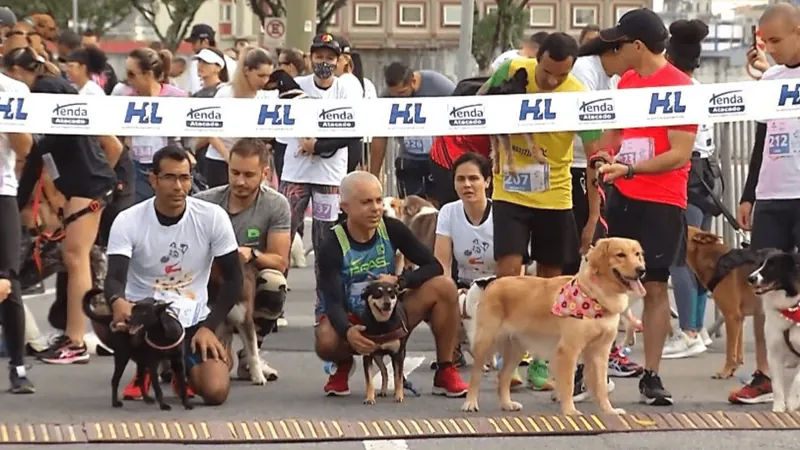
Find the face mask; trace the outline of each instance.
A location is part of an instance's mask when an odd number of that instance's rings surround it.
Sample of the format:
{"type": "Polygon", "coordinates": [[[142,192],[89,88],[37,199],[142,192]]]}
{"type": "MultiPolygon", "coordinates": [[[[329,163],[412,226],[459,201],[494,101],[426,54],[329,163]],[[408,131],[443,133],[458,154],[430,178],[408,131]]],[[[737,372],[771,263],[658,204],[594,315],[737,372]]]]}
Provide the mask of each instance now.
{"type": "Polygon", "coordinates": [[[313,63],[313,73],[317,76],[322,79],[327,79],[333,76],[336,65],[326,62],[313,63]]]}

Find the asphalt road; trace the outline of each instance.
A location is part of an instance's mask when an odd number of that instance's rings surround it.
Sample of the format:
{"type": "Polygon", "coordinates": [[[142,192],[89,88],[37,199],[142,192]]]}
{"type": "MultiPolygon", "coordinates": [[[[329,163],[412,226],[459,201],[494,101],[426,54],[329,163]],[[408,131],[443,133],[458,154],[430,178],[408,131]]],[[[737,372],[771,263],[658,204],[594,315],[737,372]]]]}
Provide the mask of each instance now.
{"type": "MultiPolygon", "coordinates": [[[[179,407],[165,413],[140,402],[126,402],[123,409],[113,409],[110,404],[109,383],[113,361],[108,357],[95,357],[89,365],[50,366],[34,361],[29,374],[38,388],[34,396],[0,395],[0,424],[13,422],[76,423],[87,421],[188,420],[222,420],[335,419],[342,420],[446,418],[464,417],[460,410],[462,399],[447,399],[430,395],[433,372],[427,367],[433,356],[434,344],[430,330],[424,325],[413,332],[407,354],[418,366],[408,377],[421,393],[421,397],[408,397],[404,404],[397,405],[389,399],[380,399],[374,407],[362,405],[364,386],[360,369],[351,380],[352,396],[344,398],[325,398],[322,389],[326,378],[321,363],[313,353],[313,275],[310,268],[292,270],[289,279],[291,288],[286,309],[289,326],[268,337],[264,347],[267,361],[280,372],[280,379],[263,386],[254,386],[244,381],[235,381],[228,401],[220,407],[198,407],[188,412],[179,407]]],[[[765,430],[757,432],[671,432],[645,435],[640,433],[617,434],[592,437],[552,437],[428,440],[395,443],[365,442],[325,443],[326,448],[347,450],[361,448],[395,450],[399,449],[448,448],[527,448],[532,444],[545,448],[560,448],[588,442],[596,449],[614,449],[641,448],[641,438],[647,436],[648,448],[677,448],[701,445],[708,449],[762,448],[765,441],[772,448],[787,448],[800,434],[792,431],[769,432],[765,430]]],[[[664,361],[661,372],[665,385],[674,394],[675,406],[667,408],[648,407],[638,404],[637,379],[616,379],[617,388],[612,395],[613,404],[630,412],[763,411],[770,409],[765,405],[745,407],[730,405],[726,400],[728,392],[739,385],[738,379],[712,380],[709,376],[722,365],[724,338],[719,338],[705,355],[689,359],[664,361]]],[[[525,413],[558,413],[557,405],[550,401],[550,393],[536,393],[523,389],[512,396],[523,404],[525,413]]],[[[501,416],[495,394],[495,373],[484,375],[480,416],[501,416]]],[[[43,331],[47,329],[46,314],[52,299],[52,292],[26,299],[43,331]]],[[[745,365],[737,375],[746,376],[753,366],[752,334],[749,328],[744,335],[747,339],[745,365]]],[[[578,407],[585,412],[597,412],[593,404],[585,403],[578,407]]],[[[283,445],[287,448],[311,448],[311,444],[283,445]]],[[[171,449],[175,446],[147,444],[153,449],[171,449]]],[[[641,357],[641,344],[637,344],[632,358],[641,357]]],[[[713,323],[713,311],[709,310],[706,322],[713,323]]],[[[177,400],[168,392],[167,399],[177,406],[177,400]]],[[[114,444],[115,448],[129,448],[128,444],[114,444]]],[[[126,380],[134,370],[129,367],[126,380]]],[[[82,448],[80,443],[69,448],[82,448]]]]}

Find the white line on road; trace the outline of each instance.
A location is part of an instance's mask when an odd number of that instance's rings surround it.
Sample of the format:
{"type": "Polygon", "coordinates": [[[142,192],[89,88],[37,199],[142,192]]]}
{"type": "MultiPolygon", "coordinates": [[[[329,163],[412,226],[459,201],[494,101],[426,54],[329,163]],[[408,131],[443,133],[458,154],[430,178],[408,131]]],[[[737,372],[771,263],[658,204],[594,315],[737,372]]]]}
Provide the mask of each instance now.
{"type": "Polygon", "coordinates": [[[47,288],[44,292],[40,293],[27,295],[23,295],[23,300],[33,299],[50,296],[55,295],[57,289],[53,288],[47,288]]]}
{"type": "MultiPolygon", "coordinates": [[[[403,371],[406,378],[425,361],[425,356],[413,357],[406,356],[404,363],[404,369],[403,371]]],[[[394,391],[394,377],[392,365],[388,358],[386,358],[387,362],[388,382],[388,389],[390,393],[394,391]]],[[[373,375],[373,382],[376,386],[376,389],[380,389],[381,381],[380,373],[379,371],[373,375]]],[[[374,364],[372,368],[375,368],[374,364]]]]}
{"type": "Polygon", "coordinates": [[[366,450],[409,450],[409,446],[405,440],[372,440],[370,441],[362,441],[363,444],[366,450]]]}

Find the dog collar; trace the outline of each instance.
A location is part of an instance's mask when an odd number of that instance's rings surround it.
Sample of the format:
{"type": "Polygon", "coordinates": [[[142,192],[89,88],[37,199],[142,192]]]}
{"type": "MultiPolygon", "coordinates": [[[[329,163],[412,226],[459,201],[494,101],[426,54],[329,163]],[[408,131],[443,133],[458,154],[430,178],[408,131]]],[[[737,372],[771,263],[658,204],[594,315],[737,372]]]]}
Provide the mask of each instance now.
{"type": "Polygon", "coordinates": [[[779,311],[784,319],[796,325],[800,325],[800,304],[793,306],[779,311]]]}
{"type": "Polygon", "coordinates": [[[173,349],[179,346],[183,342],[185,335],[185,329],[182,329],[181,335],[175,343],[165,346],[157,345],[151,341],[146,332],[144,338],[145,342],[151,347],[155,349],[164,351],[173,349]]]}
{"type": "Polygon", "coordinates": [[[560,291],[556,301],[551,309],[551,314],[562,317],[571,317],[579,319],[593,319],[605,317],[606,309],[595,299],[586,295],[577,282],[577,276],[565,284],[560,291]]]}

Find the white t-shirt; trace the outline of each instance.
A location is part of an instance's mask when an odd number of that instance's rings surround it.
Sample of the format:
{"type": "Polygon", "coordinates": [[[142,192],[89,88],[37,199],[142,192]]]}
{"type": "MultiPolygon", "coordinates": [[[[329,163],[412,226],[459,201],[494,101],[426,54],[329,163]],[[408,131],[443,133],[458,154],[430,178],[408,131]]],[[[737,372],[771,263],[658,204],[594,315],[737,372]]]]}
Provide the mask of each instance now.
{"type": "MultiPolygon", "coordinates": [[[[323,158],[313,155],[308,155],[300,151],[300,139],[286,138],[279,141],[286,144],[283,169],[281,180],[297,183],[309,183],[332,186],[339,186],[347,171],[348,152],[346,146],[341,148],[331,158],[323,158]]],[[[341,78],[335,77],[332,85],[326,89],[319,88],[314,81],[314,75],[307,75],[294,78],[296,82],[309,98],[326,100],[361,99],[363,95],[360,84],[353,75],[358,90],[350,83],[342,82],[341,78]]]]}
{"type": "Polygon", "coordinates": [[[354,74],[350,73],[344,73],[338,77],[340,83],[345,84],[345,90],[354,94],[357,92],[361,93],[359,98],[364,98],[364,89],[358,79],[354,74]]]}
{"type": "MultiPolygon", "coordinates": [[[[607,75],[603,67],[600,56],[595,55],[578,57],[570,73],[583,83],[587,90],[592,91],[598,91],[615,89],[616,85],[612,82],[612,78],[607,75]]],[[[582,139],[576,134],[573,147],[574,157],[572,167],[579,168],[586,168],[587,162],[582,139]]]]}
{"type": "MultiPolygon", "coordinates": [[[[7,133],[0,133],[0,195],[5,196],[17,196],[18,182],[15,171],[16,165],[16,153],[11,146],[7,133]]],[[[0,91],[10,94],[13,93],[31,93],[27,85],[5,75],[0,72],[0,91]]]]}
{"type": "Polygon", "coordinates": [[[493,246],[493,228],[492,211],[482,223],[476,226],[468,221],[462,200],[446,204],[442,207],[439,213],[436,230],[436,234],[449,237],[452,241],[453,260],[457,262],[458,270],[458,277],[460,281],[469,282],[479,278],[496,274],[496,264],[493,246]]]}
{"type": "Polygon", "coordinates": [[[491,68],[492,72],[496,71],[502,64],[509,60],[514,59],[520,57],[518,48],[517,49],[509,50],[503,53],[496,58],[491,64],[491,68]]]}
{"type": "MultiPolygon", "coordinates": [[[[700,154],[701,158],[707,158],[711,156],[715,150],[714,139],[714,124],[699,124],[694,144],[693,151],[696,151],[700,154]]],[[[701,84],[697,79],[692,78],[693,84],[701,84]]]]}
{"type": "Polygon", "coordinates": [[[134,302],[149,297],[172,302],[172,306],[184,327],[194,326],[206,319],[209,313],[207,289],[213,258],[223,256],[237,250],[238,244],[228,214],[218,205],[188,196],[184,215],[176,225],[164,226],[158,222],[153,197],[121,212],[114,221],[110,232],[107,255],[123,255],[130,258],[124,299],[134,302]]]}
{"type": "MultiPolygon", "coordinates": [[[[190,96],[194,94],[203,88],[203,83],[198,73],[198,60],[192,59],[189,64],[188,71],[189,72],[185,82],[188,87],[190,96]]],[[[225,54],[224,56],[226,67],[230,78],[232,79],[237,69],[237,62],[225,54]]]]}
{"type": "MultiPolygon", "coordinates": [[[[764,143],[763,154],[756,191],[756,200],[800,199],[800,191],[797,186],[800,175],[800,125],[800,118],[766,120],[767,132],[764,143]]],[[[800,68],[790,68],[783,65],[771,66],[762,76],[760,80],[793,79],[800,78],[800,68]]]]}
{"type": "Polygon", "coordinates": [[[364,89],[365,93],[364,98],[369,99],[373,99],[378,98],[377,91],[375,86],[373,82],[369,79],[365,77],[363,81],[364,81],[364,89]]]}
{"type": "Polygon", "coordinates": [[[89,80],[83,87],[79,89],[79,95],[95,95],[106,96],[105,92],[101,86],[92,80],[89,80]]]}
{"type": "MultiPolygon", "coordinates": [[[[232,84],[223,84],[216,92],[214,98],[234,98],[232,84]]],[[[209,159],[221,161],[225,161],[225,159],[219,151],[213,145],[209,145],[206,154],[206,158],[209,159]]],[[[263,99],[276,98],[278,94],[276,90],[259,90],[253,98],[256,99],[263,99]]],[[[229,152],[234,143],[240,138],[226,137],[219,138],[225,145],[229,152]]]]}

